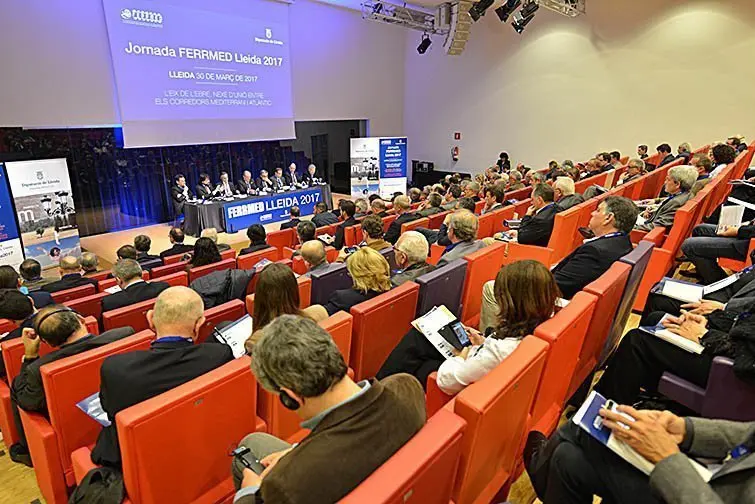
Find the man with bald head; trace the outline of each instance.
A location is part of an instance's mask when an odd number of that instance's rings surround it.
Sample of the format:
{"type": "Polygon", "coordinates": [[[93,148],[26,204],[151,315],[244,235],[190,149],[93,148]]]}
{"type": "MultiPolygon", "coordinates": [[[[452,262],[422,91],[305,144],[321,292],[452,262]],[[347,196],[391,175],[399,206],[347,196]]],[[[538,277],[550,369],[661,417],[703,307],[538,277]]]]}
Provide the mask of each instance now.
{"type": "Polygon", "coordinates": [[[147,312],[147,320],[156,337],[149,350],[131,352],[109,357],[104,360],[100,373],[101,378],[100,403],[113,425],[102,430],[92,453],[92,461],[99,465],[120,466],[121,458],[115,423],[116,414],[126,408],[163,393],[202,375],[233,360],[232,350],[224,344],[214,343],[195,344],[199,336],[200,329],[205,322],[203,302],[196,292],[186,287],[178,286],[166,289],[157,298],[154,308],[147,312]]]}
{"type": "Polygon", "coordinates": [[[97,281],[83,276],[81,266],[78,258],[71,256],[64,256],[59,263],[59,271],[61,279],[57,281],[49,283],[41,287],[41,290],[51,293],[91,284],[97,287],[97,281]]]}
{"type": "Polygon", "coordinates": [[[38,311],[30,327],[23,328],[21,335],[24,347],[24,355],[20,372],[13,381],[11,387],[11,397],[13,405],[13,412],[20,435],[20,442],[10,447],[11,457],[14,461],[31,465],[31,461],[17,408],[47,415],[47,405],[40,369],[43,365],[96,348],[118,340],[134,333],[131,327],[117,328],[103,333],[96,337],[89,333],[82,316],[64,305],[50,305],[38,311]],[[52,352],[40,357],[39,350],[42,341],[54,348],[52,352]]]}
{"type": "Polygon", "coordinates": [[[300,253],[304,261],[308,268],[308,270],[305,276],[310,276],[312,272],[322,272],[326,271],[331,267],[327,260],[324,244],[319,240],[311,240],[304,243],[300,249],[300,253]]]}
{"type": "Polygon", "coordinates": [[[242,179],[237,182],[237,189],[241,195],[250,195],[255,193],[256,187],[254,182],[252,178],[251,172],[247,170],[242,173],[242,179]]]}

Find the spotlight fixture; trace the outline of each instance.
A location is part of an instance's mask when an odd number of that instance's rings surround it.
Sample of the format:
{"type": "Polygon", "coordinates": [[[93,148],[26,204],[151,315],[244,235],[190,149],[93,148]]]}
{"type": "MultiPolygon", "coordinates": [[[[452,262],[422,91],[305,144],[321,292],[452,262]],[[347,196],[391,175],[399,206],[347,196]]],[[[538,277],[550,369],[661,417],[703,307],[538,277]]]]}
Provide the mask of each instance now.
{"type": "Polygon", "coordinates": [[[498,7],[495,11],[499,18],[501,22],[506,22],[511,14],[521,5],[521,0],[507,0],[507,2],[498,7]]]}
{"type": "Polygon", "coordinates": [[[469,9],[469,13],[473,20],[476,22],[484,15],[486,10],[494,4],[494,0],[479,0],[469,9]]]}
{"type": "Polygon", "coordinates": [[[375,3],[372,9],[373,14],[379,14],[382,12],[383,8],[383,4],[379,2],[378,2],[376,3],[375,3]]]}
{"type": "Polygon", "coordinates": [[[534,18],[536,12],[539,8],[539,4],[534,0],[529,0],[521,9],[518,13],[514,15],[514,21],[512,22],[512,26],[517,33],[521,34],[525,28],[534,18]]]}
{"type": "Polygon", "coordinates": [[[429,36],[425,33],[424,35],[423,33],[422,39],[420,43],[417,48],[417,52],[420,54],[425,54],[427,50],[430,46],[432,42],[429,36]]]}

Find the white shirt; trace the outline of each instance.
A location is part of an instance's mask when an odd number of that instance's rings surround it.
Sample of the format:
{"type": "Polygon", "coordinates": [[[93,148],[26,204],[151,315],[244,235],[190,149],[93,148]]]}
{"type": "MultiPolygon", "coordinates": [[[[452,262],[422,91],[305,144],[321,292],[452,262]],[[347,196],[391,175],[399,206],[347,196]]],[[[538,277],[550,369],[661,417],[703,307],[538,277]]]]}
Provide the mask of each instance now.
{"type": "Polygon", "coordinates": [[[727,165],[725,164],[720,164],[711,172],[709,178],[714,178],[720,174],[727,165]]]}
{"type": "Polygon", "coordinates": [[[442,391],[448,394],[456,394],[469,385],[481,379],[498,365],[515,350],[522,339],[512,338],[497,339],[493,338],[486,338],[484,345],[471,347],[466,360],[459,356],[448,359],[439,367],[437,374],[437,384],[442,391]]]}

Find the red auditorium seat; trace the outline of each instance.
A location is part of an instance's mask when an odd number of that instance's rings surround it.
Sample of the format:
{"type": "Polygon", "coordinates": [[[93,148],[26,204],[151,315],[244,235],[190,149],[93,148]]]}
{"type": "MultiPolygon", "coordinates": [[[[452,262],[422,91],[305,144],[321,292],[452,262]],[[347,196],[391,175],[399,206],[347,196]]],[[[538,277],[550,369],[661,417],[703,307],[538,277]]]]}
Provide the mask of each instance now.
{"type": "Polygon", "coordinates": [[[216,325],[221,322],[226,321],[232,322],[244,316],[246,312],[244,302],[240,300],[236,299],[206,310],[204,313],[206,319],[199,332],[197,343],[203,343],[209,336],[216,325]]]}
{"type": "Polygon", "coordinates": [[[327,234],[331,236],[331,237],[335,237],[336,230],[337,226],[336,224],[332,224],[334,225],[323,226],[316,228],[315,235],[317,237],[322,236],[320,235],[327,234]]]}
{"type": "MultiPolygon", "coordinates": [[[[98,292],[103,292],[108,289],[117,285],[116,278],[108,278],[98,282],[98,292]]],[[[142,279],[146,281],[150,279],[150,272],[146,270],[142,272],[142,279]]]]}
{"type": "Polygon", "coordinates": [[[114,328],[130,326],[136,331],[141,331],[149,328],[146,316],[147,311],[151,310],[154,306],[156,298],[144,301],[121,308],[102,313],[103,329],[106,331],[114,328]]]}
{"type": "Polygon", "coordinates": [[[401,226],[401,234],[407,231],[414,230],[420,227],[425,228],[429,228],[429,218],[420,218],[415,220],[404,223],[401,226]]]}
{"type": "MultiPolygon", "coordinates": [[[[301,276],[297,278],[297,283],[299,287],[300,305],[302,309],[310,306],[311,295],[312,281],[309,277],[301,276]]],[[[249,315],[253,317],[254,311],[254,304],[255,294],[248,294],[245,300],[246,310],[249,315]]]]}
{"type": "Polygon", "coordinates": [[[63,303],[63,302],[95,294],[96,290],[94,285],[90,284],[51,293],[52,297],[55,303],[63,303]]]}
{"type": "Polygon", "coordinates": [[[177,263],[182,262],[182,259],[185,254],[178,254],[176,255],[168,256],[163,258],[163,264],[167,266],[168,265],[176,264],[177,263]]]}
{"type": "Polygon", "coordinates": [[[450,412],[442,411],[428,420],[427,424],[397,452],[349,494],[339,501],[340,504],[446,504],[450,501],[454,480],[459,463],[462,446],[462,438],[467,422],[450,412]]]}
{"type": "Polygon", "coordinates": [[[84,275],[86,276],[86,277],[94,280],[98,282],[102,280],[104,280],[110,277],[111,275],[111,271],[100,271],[98,272],[84,275]]]}
{"type": "Polygon", "coordinates": [[[446,211],[429,216],[429,222],[427,227],[430,229],[439,229],[445,219],[447,215],[453,212],[449,210],[450,211],[446,211]]]}
{"type": "Polygon", "coordinates": [[[95,349],[42,366],[41,373],[50,420],[44,415],[21,410],[21,416],[34,465],[34,470],[39,488],[47,503],[68,503],[68,488],[74,485],[74,477],[71,462],[71,453],[78,448],[94,443],[101,429],[100,425],[91,419],[76,406],[77,402],[100,391],[100,367],[106,357],[131,351],[148,349],[154,334],[148,330],[95,349]]]}
{"type": "Polygon", "coordinates": [[[232,248],[220,252],[220,255],[222,260],[229,259],[235,259],[236,257],[236,251],[232,248]]]}
{"type": "Polygon", "coordinates": [[[154,280],[158,279],[163,276],[169,275],[178,272],[185,271],[190,261],[181,261],[154,268],[150,272],[151,278],[154,280]]]}
{"type": "Polygon", "coordinates": [[[189,284],[188,279],[188,273],[184,271],[181,271],[155,279],[157,281],[168,283],[171,287],[178,286],[183,286],[188,287],[189,284]]]}
{"type": "Polygon", "coordinates": [[[493,244],[463,257],[468,263],[461,303],[462,307],[461,318],[464,324],[474,327],[478,326],[482,295],[482,288],[484,283],[495,278],[504,259],[505,243],[497,242],[493,244]]]}
{"type": "Polygon", "coordinates": [[[342,311],[339,311],[318,324],[329,333],[338,347],[347,364],[350,358],[353,326],[353,319],[352,315],[342,311]]]}
{"type": "Polygon", "coordinates": [[[344,242],[345,246],[355,246],[363,241],[363,233],[361,224],[362,223],[347,227],[344,230],[344,242]]]}
{"type": "Polygon", "coordinates": [[[215,263],[189,269],[189,283],[191,284],[195,280],[213,272],[236,268],[236,259],[226,259],[215,263]]]}
{"type": "Polygon", "coordinates": [[[106,292],[101,292],[96,294],[75,299],[64,302],[63,304],[74,310],[83,316],[93,316],[97,321],[101,320],[102,310],[102,299],[110,294],[106,292]]]}
{"type": "Polygon", "coordinates": [[[383,224],[384,232],[387,232],[388,229],[391,224],[395,221],[398,216],[394,214],[395,215],[386,215],[388,216],[382,218],[383,224]]]}
{"type": "MultiPolygon", "coordinates": [[[[484,215],[481,215],[478,219],[478,231],[476,237],[478,239],[489,237],[493,236],[493,229],[495,226],[495,218],[496,220],[495,212],[491,212],[484,215]]],[[[512,209],[513,212],[513,206],[512,209]]]]}
{"type": "Polygon", "coordinates": [[[413,282],[406,282],[400,286],[351,308],[350,312],[354,319],[351,352],[349,362],[355,373],[356,379],[360,380],[374,376],[387,357],[410,328],[415,316],[419,290],[419,286],[413,282]]]}
{"type": "Polygon", "coordinates": [[[553,249],[545,247],[541,247],[530,245],[524,245],[512,242],[507,244],[506,251],[502,264],[509,264],[518,261],[528,259],[538,261],[549,269],[554,264],[553,257],[553,249]]]}
{"type": "Polygon", "coordinates": [[[282,254],[284,247],[292,247],[296,245],[297,241],[297,236],[295,227],[282,230],[273,231],[266,234],[266,242],[271,246],[275,248],[282,254]]]}
{"type": "Polygon", "coordinates": [[[10,320],[6,319],[0,319],[0,334],[5,334],[13,330],[19,326],[10,320]]]}
{"type": "Polygon", "coordinates": [[[238,257],[236,261],[237,268],[247,270],[253,269],[256,264],[263,259],[267,259],[274,262],[280,259],[280,254],[277,248],[270,247],[266,249],[261,250],[238,257]]]}
{"type": "Polygon", "coordinates": [[[481,199],[481,200],[475,203],[475,208],[474,213],[479,216],[484,208],[485,206],[485,201],[481,199]]]}
{"type": "Polygon", "coordinates": [[[497,210],[493,212],[493,222],[492,231],[490,235],[491,237],[496,233],[504,231],[506,228],[503,223],[505,220],[509,220],[513,219],[515,208],[513,205],[509,205],[497,210]]]}
{"type": "MultiPolygon", "coordinates": [[[[127,498],[124,503],[152,504],[177,503],[231,503],[235,492],[231,475],[229,451],[248,433],[265,431],[265,423],[251,412],[256,411],[257,391],[256,380],[250,370],[250,358],[242,357],[171,390],[120,412],[116,418],[123,465],[123,474],[127,498]]],[[[72,454],[76,483],[80,483],[86,472],[94,467],[89,448],[81,448],[72,454]]]]}

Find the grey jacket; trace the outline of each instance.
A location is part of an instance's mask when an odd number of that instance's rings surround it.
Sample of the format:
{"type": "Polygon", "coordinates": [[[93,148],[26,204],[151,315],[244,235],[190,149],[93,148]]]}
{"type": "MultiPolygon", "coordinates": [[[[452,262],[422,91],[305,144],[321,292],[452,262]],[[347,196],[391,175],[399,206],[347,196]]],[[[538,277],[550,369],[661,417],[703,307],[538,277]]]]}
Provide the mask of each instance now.
{"type": "Polygon", "coordinates": [[[485,244],[480,240],[469,242],[461,242],[448,252],[442,255],[436,266],[441,267],[468,254],[475,252],[485,247],[485,244]]]}
{"type": "MultiPolygon", "coordinates": [[[[755,454],[751,453],[726,462],[723,466],[712,478],[709,483],[705,483],[689,462],[686,455],[679,453],[663,460],[657,464],[650,476],[650,484],[667,504],[704,504],[735,503],[742,504],[755,502],[755,454]]],[[[737,422],[696,418],[685,418],[686,430],[685,438],[680,447],[686,453],[692,456],[722,461],[733,448],[743,443],[755,435],[755,422],[737,422]]]]}
{"type": "Polygon", "coordinates": [[[729,310],[739,312],[744,312],[749,311],[755,302],[755,280],[752,280],[746,285],[734,294],[726,304],[726,309],[729,310]]]}
{"type": "Polygon", "coordinates": [[[691,193],[688,191],[679,194],[676,196],[663,202],[652,217],[641,226],[636,226],[636,229],[647,231],[649,231],[656,227],[663,227],[670,228],[673,224],[676,211],[686,203],[690,199],[691,193]]]}

